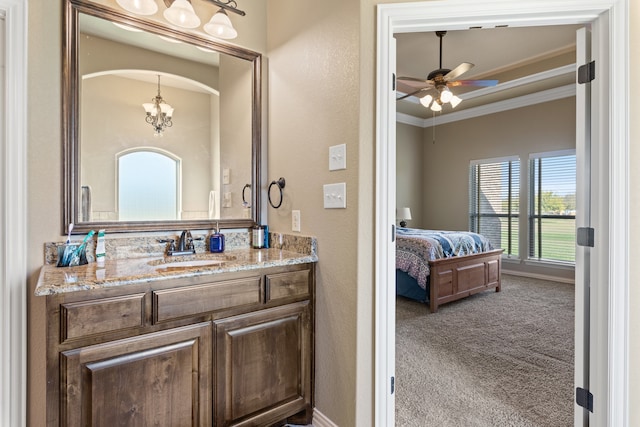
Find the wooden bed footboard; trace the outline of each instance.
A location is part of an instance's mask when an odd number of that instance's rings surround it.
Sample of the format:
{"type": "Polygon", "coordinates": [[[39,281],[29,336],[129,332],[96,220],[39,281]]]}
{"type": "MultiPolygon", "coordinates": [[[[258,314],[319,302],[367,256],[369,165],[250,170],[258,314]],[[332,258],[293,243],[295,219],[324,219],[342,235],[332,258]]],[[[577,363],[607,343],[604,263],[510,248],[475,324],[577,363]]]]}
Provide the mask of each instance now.
{"type": "Polygon", "coordinates": [[[435,313],[440,305],[466,297],[473,294],[494,288],[499,292],[501,288],[501,257],[504,250],[498,249],[491,251],[465,256],[440,259],[429,262],[430,266],[430,312],[435,313]]]}

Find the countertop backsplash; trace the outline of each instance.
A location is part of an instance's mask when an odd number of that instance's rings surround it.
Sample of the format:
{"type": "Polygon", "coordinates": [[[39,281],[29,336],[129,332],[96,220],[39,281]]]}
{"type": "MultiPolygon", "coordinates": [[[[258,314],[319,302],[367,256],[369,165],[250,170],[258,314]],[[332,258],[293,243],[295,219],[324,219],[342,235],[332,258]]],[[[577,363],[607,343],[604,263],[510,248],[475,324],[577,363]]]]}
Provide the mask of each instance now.
{"type": "MultiPolygon", "coordinates": [[[[124,259],[154,257],[162,257],[166,254],[167,243],[160,242],[161,240],[174,239],[177,243],[180,234],[127,237],[121,237],[117,235],[109,235],[107,228],[105,241],[106,259],[124,259]]],[[[294,235],[275,232],[269,232],[269,243],[271,248],[289,251],[307,255],[317,255],[317,239],[310,236],[294,235]]],[[[251,233],[242,231],[232,232],[223,232],[225,239],[225,250],[251,248],[251,233]]],[[[59,242],[45,242],[44,247],[44,265],[57,264],[57,246],[63,245],[65,241],[59,242]]],[[[194,245],[197,253],[208,253],[208,234],[192,232],[194,238],[205,237],[201,240],[194,240],[194,245]]],[[[86,251],[88,263],[95,262],[95,249],[96,237],[87,242],[86,251]]],[[[80,243],[83,237],[79,235],[77,239],[72,239],[72,243],[80,243]]]]}

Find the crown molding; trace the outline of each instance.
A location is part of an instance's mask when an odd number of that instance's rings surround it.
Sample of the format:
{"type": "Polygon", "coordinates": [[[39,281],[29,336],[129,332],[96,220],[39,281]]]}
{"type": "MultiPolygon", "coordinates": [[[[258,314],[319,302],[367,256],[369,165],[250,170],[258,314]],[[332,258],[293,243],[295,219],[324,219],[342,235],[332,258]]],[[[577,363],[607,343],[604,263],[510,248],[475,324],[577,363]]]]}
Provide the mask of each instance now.
{"type": "Polygon", "coordinates": [[[457,112],[449,113],[431,118],[424,119],[401,113],[396,113],[396,122],[424,128],[468,119],[506,111],[575,96],[576,91],[575,84],[571,84],[535,93],[464,110],[457,112]]]}

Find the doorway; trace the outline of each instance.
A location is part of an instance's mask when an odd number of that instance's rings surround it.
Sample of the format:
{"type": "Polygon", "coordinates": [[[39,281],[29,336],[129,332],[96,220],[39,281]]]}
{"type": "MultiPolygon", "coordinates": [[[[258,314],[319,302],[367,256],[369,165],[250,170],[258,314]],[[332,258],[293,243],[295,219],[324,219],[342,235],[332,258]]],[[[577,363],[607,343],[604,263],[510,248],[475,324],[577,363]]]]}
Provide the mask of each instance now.
{"type": "MultiPolygon", "coordinates": [[[[611,48],[602,50],[609,60],[611,66],[603,68],[609,82],[619,90],[626,90],[628,86],[626,47],[628,43],[628,31],[625,19],[628,6],[625,0],[593,1],[583,2],[579,5],[546,5],[539,1],[503,2],[499,5],[480,5],[475,2],[446,0],[441,2],[405,3],[378,5],[378,70],[376,176],[376,370],[375,416],[377,425],[394,425],[395,414],[393,393],[395,350],[395,288],[386,284],[395,283],[393,259],[394,243],[389,237],[389,228],[394,227],[395,195],[395,111],[392,78],[395,68],[395,48],[392,34],[399,32],[465,29],[470,25],[492,26],[506,24],[528,26],[567,24],[592,24],[599,28],[598,38],[594,44],[611,48]],[[610,37],[618,42],[608,43],[610,37]],[[466,10],[461,17],[459,10],[466,10]]],[[[611,196],[607,190],[612,182],[625,194],[628,182],[625,158],[627,151],[628,107],[623,99],[609,99],[607,85],[603,84],[603,92],[598,94],[610,114],[595,113],[597,147],[603,158],[596,171],[598,178],[594,196],[610,210],[595,219],[593,226],[600,234],[599,249],[594,252],[592,278],[602,285],[592,292],[591,325],[598,325],[590,331],[592,376],[590,389],[598,397],[594,398],[595,411],[588,418],[597,425],[626,425],[628,396],[625,386],[627,373],[626,354],[628,330],[628,315],[623,301],[628,289],[626,249],[627,199],[611,196]],[[615,411],[607,402],[616,402],[615,411]]]]}

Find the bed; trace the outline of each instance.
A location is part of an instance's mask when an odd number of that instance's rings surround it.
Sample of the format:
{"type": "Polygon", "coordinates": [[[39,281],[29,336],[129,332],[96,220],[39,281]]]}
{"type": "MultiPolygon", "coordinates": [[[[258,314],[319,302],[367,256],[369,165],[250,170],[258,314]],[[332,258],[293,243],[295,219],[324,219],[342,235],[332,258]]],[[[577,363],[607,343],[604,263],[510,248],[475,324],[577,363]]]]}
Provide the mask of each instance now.
{"type": "Polygon", "coordinates": [[[435,313],[440,305],[457,300],[479,292],[494,289],[499,292],[501,288],[501,258],[503,249],[494,249],[489,240],[477,233],[454,231],[441,231],[406,228],[398,228],[396,235],[396,294],[401,296],[428,303],[431,312],[435,313]]]}

